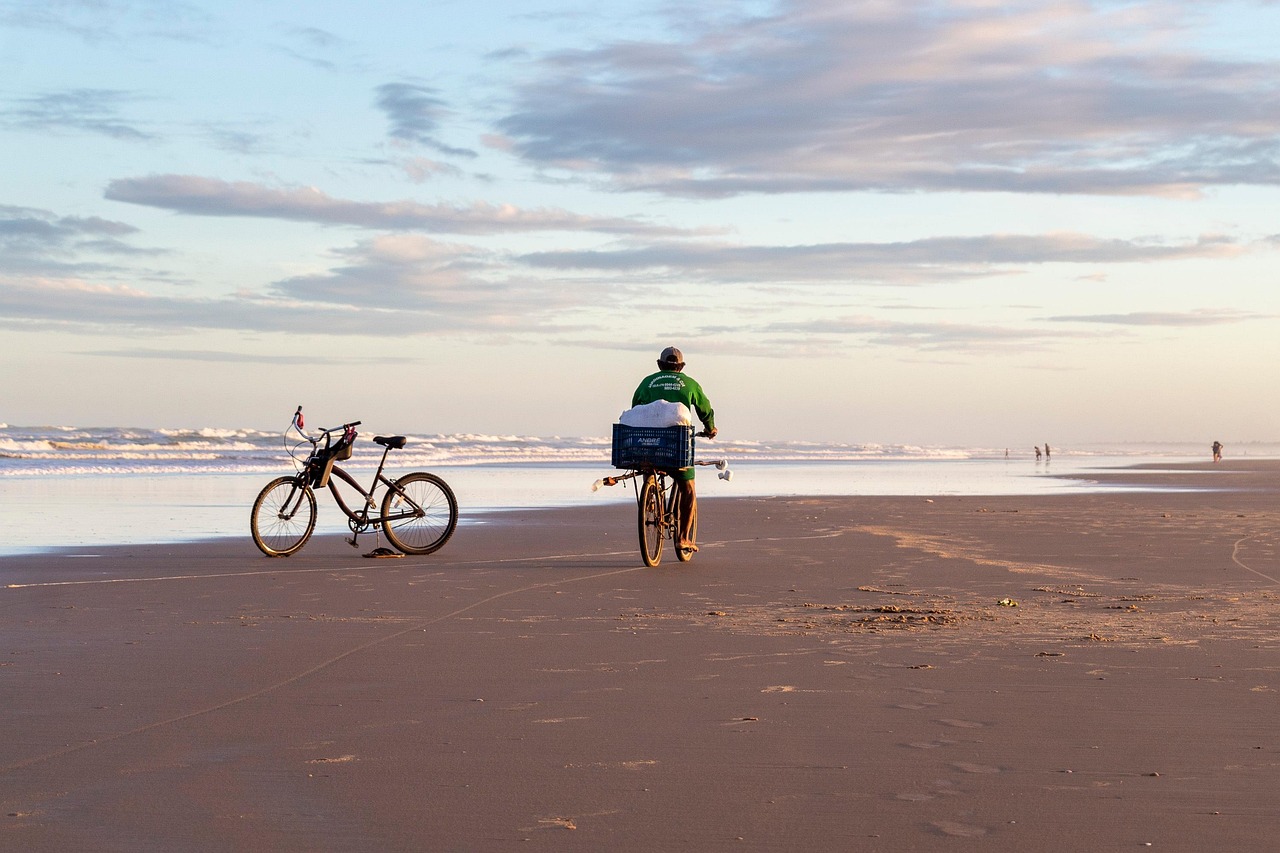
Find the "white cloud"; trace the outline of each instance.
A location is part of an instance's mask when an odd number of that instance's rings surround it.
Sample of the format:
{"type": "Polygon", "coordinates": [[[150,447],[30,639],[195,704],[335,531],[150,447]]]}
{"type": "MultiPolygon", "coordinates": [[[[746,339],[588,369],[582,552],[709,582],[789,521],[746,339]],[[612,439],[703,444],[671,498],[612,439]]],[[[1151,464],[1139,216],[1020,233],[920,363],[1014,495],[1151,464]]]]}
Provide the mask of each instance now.
{"type": "Polygon", "coordinates": [[[238,295],[227,297],[206,297],[156,295],[131,286],[97,284],[83,279],[66,278],[56,279],[27,277],[18,281],[0,281],[0,323],[10,328],[78,327],[90,331],[117,333],[127,330],[150,330],[166,333],[200,329],[307,334],[321,329],[331,335],[417,335],[438,332],[449,327],[422,314],[381,310],[375,304],[358,307],[324,304],[320,302],[238,295]]]}
{"type": "Polygon", "coordinates": [[[1025,325],[974,324],[950,322],[895,321],[871,316],[847,316],[822,319],[772,323],[758,330],[757,341],[781,343],[789,342],[810,347],[825,342],[827,346],[856,344],[893,347],[926,352],[958,351],[969,352],[1021,352],[1047,350],[1068,342],[1097,337],[1096,333],[1037,328],[1025,325]]]}
{"type": "Polygon", "coordinates": [[[1105,264],[1227,257],[1240,253],[1242,247],[1223,237],[1206,236],[1192,243],[1168,244],[1131,240],[1103,239],[1084,234],[1063,233],[1043,235],[991,235],[975,237],[931,237],[895,243],[842,243],[795,246],[760,246],[683,242],[659,242],[637,248],[542,252],[525,255],[521,260],[537,268],[606,271],[618,274],[653,270],[676,279],[721,282],[798,283],[843,281],[868,284],[910,284],[956,280],[997,274],[1011,267],[1050,263],[1105,264]]]}
{"type": "Polygon", "coordinates": [[[447,145],[439,140],[440,123],[453,113],[435,89],[421,85],[400,82],[383,84],[377,87],[377,105],[386,115],[391,124],[390,135],[397,140],[426,146],[445,154],[472,158],[477,155],[474,151],[447,145]]]}
{"type": "Polygon", "coordinates": [[[231,295],[209,297],[184,293],[154,293],[134,284],[122,285],[95,280],[96,268],[50,269],[44,275],[0,273],[0,321],[11,327],[75,325],[102,332],[143,329],[167,332],[198,329],[391,337],[431,335],[460,335],[497,331],[525,333],[566,329],[567,319],[587,301],[583,289],[514,277],[503,261],[471,246],[444,243],[416,234],[387,234],[335,251],[336,264],[325,272],[288,278],[272,284],[263,292],[246,289],[231,295]]]}
{"type": "Polygon", "coordinates": [[[50,133],[70,131],[101,135],[124,141],[147,141],[154,138],[154,133],[144,129],[142,123],[122,117],[120,113],[124,105],[139,100],[137,95],[129,92],[96,88],[79,88],[44,93],[11,100],[9,106],[0,111],[0,126],[50,133]]]}
{"type": "Polygon", "coordinates": [[[96,217],[59,216],[46,210],[0,205],[0,276],[32,275],[44,276],[94,272],[100,274],[124,270],[122,264],[127,257],[160,254],[152,250],[136,247],[129,242],[137,233],[137,229],[127,223],[96,217]]]}
{"type": "Polygon", "coordinates": [[[1064,315],[1046,317],[1051,322],[1114,325],[1122,326],[1188,328],[1240,323],[1257,320],[1273,320],[1275,315],[1230,310],[1202,309],[1193,311],[1170,312],[1145,311],[1124,313],[1102,314],[1064,315]]]}
{"type": "Polygon", "coordinates": [[[413,201],[365,202],[334,198],[314,187],[270,187],[254,182],[231,182],[209,177],[169,174],[111,180],[104,194],[107,199],[170,210],[191,215],[256,217],[389,230],[423,230],[441,233],[482,234],[561,230],[626,235],[670,236],[687,232],[680,229],[650,225],[636,219],[588,216],[553,208],[523,209],[513,206],[478,202],[468,206],[417,203],[413,201]]]}
{"type": "Polygon", "coordinates": [[[1179,44],[1192,22],[1176,3],[1121,4],[1016,0],[999,3],[913,0],[892,3],[839,0],[784,0],[775,14],[719,21],[679,41],[618,41],[589,50],[561,51],[541,58],[535,78],[519,87],[515,109],[499,123],[515,150],[535,164],[605,181],[609,186],[692,196],[720,196],[746,192],[963,190],[1062,193],[1191,195],[1210,185],[1280,183],[1280,63],[1209,58],[1179,44]]]}

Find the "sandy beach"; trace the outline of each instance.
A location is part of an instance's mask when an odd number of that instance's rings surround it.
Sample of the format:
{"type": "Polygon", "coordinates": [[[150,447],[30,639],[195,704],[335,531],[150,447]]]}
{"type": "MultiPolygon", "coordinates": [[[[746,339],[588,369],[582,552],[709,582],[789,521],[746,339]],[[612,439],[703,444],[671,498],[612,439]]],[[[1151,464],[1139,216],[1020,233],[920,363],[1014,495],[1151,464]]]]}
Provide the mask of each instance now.
{"type": "Polygon", "coordinates": [[[1280,830],[1280,740],[1275,731],[1280,683],[1280,461],[1226,461],[1109,478],[1194,491],[983,497],[725,498],[703,501],[699,553],[692,563],[641,567],[631,505],[508,513],[462,527],[442,552],[423,558],[366,560],[337,538],[318,538],[291,559],[264,559],[246,536],[207,543],[106,548],[0,560],[3,624],[0,848],[31,851],[944,850],[1038,851],[1268,849],[1280,830]]]}

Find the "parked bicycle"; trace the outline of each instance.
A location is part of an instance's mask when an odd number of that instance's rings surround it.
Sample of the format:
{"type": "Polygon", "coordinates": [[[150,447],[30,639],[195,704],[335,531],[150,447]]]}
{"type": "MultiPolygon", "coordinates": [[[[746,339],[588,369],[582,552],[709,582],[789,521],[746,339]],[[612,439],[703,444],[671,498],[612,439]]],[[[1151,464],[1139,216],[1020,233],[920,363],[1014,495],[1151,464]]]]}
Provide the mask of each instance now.
{"type": "MultiPolygon", "coordinates": [[[[631,480],[635,491],[638,511],[638,530],[641,554],[645,566],[654,567],[660,564],[665,539],[670,538],[678,561],[686,562],[692,559],[694,551],[679,547],[680,514],[677,483],[672,470],[693,466],[713,466],[720,470],[719,478],[729,480],[732,476],[726,460],[694,461],[694,427],[643,428],[614,425],[613,465],[631,470],[626,474],[606,477],[595,482],[593,489],[631,480]]],[[[691,533],[696,535],[696,516],[691,533]]]]}
{"type": "Polygon", "coordinates": [[[408,440],[403,436],[374,436],[373,441],[385,449],[369,488],[362,487],[354,477],[334,463],[351,458],[360,420],[319,431],[314,437],[305,432],[301,405],[285,433],[287,445],[291,430],[303,438],[287,449],[299,470],[292,476],[279,477],[266,485],[255,500],[251,514],[251,531],[254,542],[263,553],[271,557],[283,557],[298,552],[314,532],[317,515],[315,490],[327,488],[346,517],[352,535],[345,540],[355,548],[360,534],[381,531],[393,547],[405,554],[424,555],[440,549],[455,531],[459,512],[454,494],[442,478],[426,472],[413,472],[394,480],[383,474],[389,452],[404,448],[408,440]],[[349,507],[336,483],[345,483],[358,494],[359,509],[349,507]],[[374,494],[384,486],[386,490],[379,504],[374,494]],[[299,458],[299,450],[310,446],[305,460],[299,458]]]}

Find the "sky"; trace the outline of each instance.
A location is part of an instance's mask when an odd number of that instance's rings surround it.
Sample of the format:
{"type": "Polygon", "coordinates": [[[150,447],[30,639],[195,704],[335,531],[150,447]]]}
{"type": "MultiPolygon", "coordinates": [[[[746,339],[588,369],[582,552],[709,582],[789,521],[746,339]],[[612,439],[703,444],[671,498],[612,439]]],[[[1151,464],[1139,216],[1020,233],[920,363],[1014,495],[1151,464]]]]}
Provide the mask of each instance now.
{"type": "Polygon", "coordinates": [[[1280,219],[1280,2],[964,0],[794,0],[684,4],[630,0],[231,2],[156,0],[0,0],[0,423],[283,429],[299,403],[317,424],[359,419],[378,432],[604,436],[663,347],[677,345],[714,404],[721,433],[736,438],[996,447],[1142,441],[1274,441],[1280,438],[1280,219]]]}

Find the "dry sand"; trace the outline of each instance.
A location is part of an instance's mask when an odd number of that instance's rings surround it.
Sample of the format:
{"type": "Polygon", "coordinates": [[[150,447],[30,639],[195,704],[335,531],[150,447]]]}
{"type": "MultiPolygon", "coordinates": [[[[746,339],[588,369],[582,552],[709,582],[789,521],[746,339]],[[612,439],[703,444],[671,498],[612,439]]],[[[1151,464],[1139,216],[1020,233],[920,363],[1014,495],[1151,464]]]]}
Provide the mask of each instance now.
{"type": "Polygon", "coordinates": [[[1188,851],[1273,849],[1280,827],[1280,739],[1276,735],[1280,640],[1280,463],[1232,461],[1140,478],[1228,491],[1035,497],[720,499],[703,502],[700,552],[692,563],[640,567],[631,506],[509,514],[492,523],[464,526],[442,552],[425,558],[365,560],[336,538],[315,541],[293,559],[266,560],[247,539],[0,560],[3,627],[0,849],[37,851],[782,850],[1188,851]]]}

